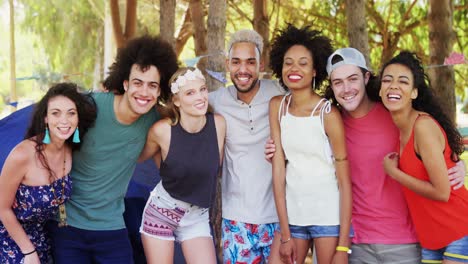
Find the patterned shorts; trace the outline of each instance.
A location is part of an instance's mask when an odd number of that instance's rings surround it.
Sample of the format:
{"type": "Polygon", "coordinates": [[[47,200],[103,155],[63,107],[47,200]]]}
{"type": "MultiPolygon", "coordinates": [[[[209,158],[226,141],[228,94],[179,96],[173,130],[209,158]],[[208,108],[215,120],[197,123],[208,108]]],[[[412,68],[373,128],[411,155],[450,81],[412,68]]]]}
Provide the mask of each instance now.
{"type": "Polygon", "coordinates": [[[163,187],[160,182],[151,193],[143,212],[142,223],[140,227],[140,233],[155,238],[165,240],[175,240],[181,242],[190,239],[200,237],[211,237],[209,222],[209,212],[208,208],[203,208],[172,198],[163,187]]]}
{"type": "Polygon", "coordinates": [[[229,220],[223,218],[222,223],[223,262],[224,264],[247,263],[266,263],[270,254],[270,247],[273,241],[275,231],[279,228],[279,223],[263,224],[250,224],[229,220]]]}

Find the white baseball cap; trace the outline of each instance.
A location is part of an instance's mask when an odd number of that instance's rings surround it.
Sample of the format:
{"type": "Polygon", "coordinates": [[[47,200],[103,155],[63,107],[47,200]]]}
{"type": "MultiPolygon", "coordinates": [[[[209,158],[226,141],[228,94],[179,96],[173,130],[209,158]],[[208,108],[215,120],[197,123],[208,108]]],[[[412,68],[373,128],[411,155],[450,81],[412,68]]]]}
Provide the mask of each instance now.
{"type": "Polygon", "coordinates": [[[329,76],[330,76],[331,72],[337,68],[342,65],[353,65],[357,66],[366,70],[368,70],[368,67],[366,66],[366,62],[363,54],[359,51],[357,49],[348,47],[349,48],[342,48],[337,50],[328,58],[327,63],[326,69],[329,76]],[[340,60],[334,63],[332,63],[333,59],[337,56],[338,56],[343,60],[340,60]]]}

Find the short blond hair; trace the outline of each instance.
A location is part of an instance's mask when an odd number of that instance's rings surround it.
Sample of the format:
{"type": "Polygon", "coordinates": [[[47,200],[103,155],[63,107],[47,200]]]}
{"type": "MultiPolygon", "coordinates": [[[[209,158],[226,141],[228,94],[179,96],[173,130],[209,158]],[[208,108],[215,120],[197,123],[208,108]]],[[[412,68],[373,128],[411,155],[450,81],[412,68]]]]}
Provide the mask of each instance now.
{"type": "Polygon", "coordinates": [[[263,40],[262,36],[255,31],[253,30],[245,29],[243,30],[239,30],[232,34],[229,42],[227,46],[227,55],[229,56],[231,50],[233,45],[237,43],[245,42],[247,43],[251,43],[255,45],[260,56],[263,50],[263,40]]]}

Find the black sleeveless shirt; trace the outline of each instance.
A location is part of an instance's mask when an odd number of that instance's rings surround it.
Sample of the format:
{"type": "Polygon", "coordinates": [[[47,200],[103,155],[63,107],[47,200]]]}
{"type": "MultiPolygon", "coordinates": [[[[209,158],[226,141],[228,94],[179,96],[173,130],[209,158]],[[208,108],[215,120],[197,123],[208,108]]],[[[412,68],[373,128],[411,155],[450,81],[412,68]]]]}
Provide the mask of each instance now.
{"type": "Polygon", "coordinates": [[[206,116],[206,123],[202,130],[196,133],[190,133],[184,130],[179,123],[171,128],[171,134],[170,145],[166,159],[161,162],[160,174],[164,189],[174,198],[200,207],[207,208],[211,206],[215,194],[216,180],[220,166],[219,150],[215,124],[213,114],[209,113],[206,116]]]}

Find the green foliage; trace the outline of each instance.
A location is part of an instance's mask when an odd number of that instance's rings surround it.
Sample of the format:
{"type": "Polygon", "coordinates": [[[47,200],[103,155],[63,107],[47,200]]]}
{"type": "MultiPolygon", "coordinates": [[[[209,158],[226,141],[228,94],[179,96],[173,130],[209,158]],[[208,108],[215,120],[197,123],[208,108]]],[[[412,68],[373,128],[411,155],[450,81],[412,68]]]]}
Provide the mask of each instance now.
{"type": "MultiPolygon", "coordinates": [[[[103,20],[98,16],[99,11],[93,10],[88,1],[46,0],[47,1],[21,0],[24,5],[24,20],[21,25],[22,30],[35,34],[40,38],[39,43],[34,43],[38,46],[42,46],[48,56],[48,60],[42,65],[41,69],[51,69],[51,71],[66,77],[70,75],[77,76],[72,80],[86,87],[90,87],[93,80],[93,73],[96,61],[96,58],[102,58],[102,45],[100,45],[103,32],[103,20]]],[[[51,82],[56,80],[48,80],[51,82]]]]}
{"type": "MultiPolygon", "coordinates": [[[[74,1],[62,0],[17,0],[17,8],[19,16],[17,24],[23,33],[17,33],[18,58],[17,77],[36,75],[40,77],[37,86],[44,87],[48,82],[57,80],[66,75],[83,86],[90,87],[93,80],[94,67],[103,57],[103,31],[106,1],[90,0],[74,1]],[[27,36],[21,37],[25,32],[27,36]]],[[[391,55],[403,49],[416,51],[427,63],[429,51],[427,20],[428,6],[427,1],[418,1],[412,6],[413,0],[401,1],[367,0],[367,26],[369,34],[370,56],[372,67],[376,72],[381,65],[384,46],[383,40],[389,37],[396,45],[391,55]],[[410,9],[409,16],[403,16],[410,9]]],[[[345,0],[327,0],[319,1],[311,0],[289,1],[272,0],[267,2],[271,37],[288,22],[297,26],[310,25],[320,30],[332,39],[335,47],[343,47],[349,45],[346,27],[345,0]]],[[[227,0],[227,17],[226,42],[231,33],[244,28],[253,28],[253,8],[251,0],[227,0]]],[[[159,33],[159,1],[151,0],[139,0],[138,5],[138,36],[145,33],[154,34],[159,33]]],[[[467,0],[454,0],[454,27],[457,37],[454,47],[454,51],[468,55],[467,41],[468,39],[467,0]]],[[[468,66],[464,65],[455,65],[457,94],[464,96],[464,92],[468,85],[468,66]]],[[[3,51],[0,55],[0,84],[8,83],[8,68],[7,43],[0,43],[3,51]]],[[[188,4],[188,0],[176,2],[176,29],[180,27],[188,4]]],[[[180,59],[194,57],[193,43],[190,39],[180,59]]],[[[35,81],[22,81],[18,83],[19,94],[28,86],[35,81]]],[[[125,1],[121,1],[121,20],[124,25],[125,11],[125,1]]],[[[5,98],[9,92],[2,86],[0,94],[5,98]]],[[[0,29],[5,33],[9,32],[7,28],[0,29]]]]}

